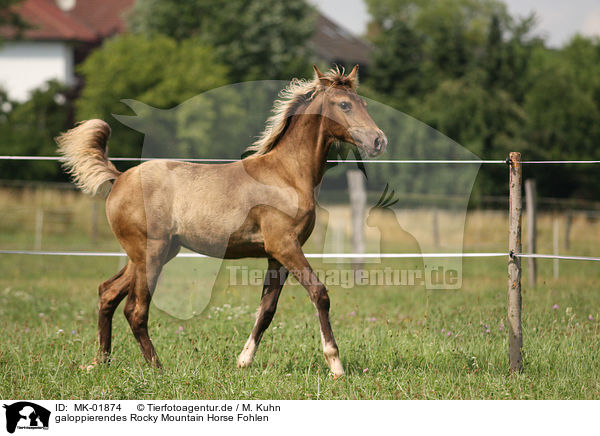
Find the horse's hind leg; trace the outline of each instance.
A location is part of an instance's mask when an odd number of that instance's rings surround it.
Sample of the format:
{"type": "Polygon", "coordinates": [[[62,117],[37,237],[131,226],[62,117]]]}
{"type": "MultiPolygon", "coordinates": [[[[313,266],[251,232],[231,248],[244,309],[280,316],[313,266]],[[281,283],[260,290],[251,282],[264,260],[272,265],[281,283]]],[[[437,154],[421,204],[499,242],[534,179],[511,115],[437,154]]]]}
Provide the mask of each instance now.
{"type": "Polygon", "coordinates": [[[98,330],[98,335],[100,347],[99,362],[107,362],[110,358],[111,349],[112,321],[114,312],[121,301],[128,293],[133,277],[131,265],[129,262],[120,272],[110,279],[102,283],[99,287],[99,307],[98,330]]]}
{"type": "Polygon", "coordinates": [[[261,301],[257,313],[255,325],[237,361],[238,368],[249,366],[252,362],[257,348],[264,332],[270,324],[275,313],[280,293],[289,272],[277,261],[273,259],[269,259],[268,264],[268,269],[263,288],[261,301]]]}
{"type": "Polygon", "coordinates": [[[161,366],[157,355],[148,333],[148,320],[150,303],[163,265],[176,255],[179,250],[179,246],[164,240],[147,240],[146,260],[136,259],[132,266],[135,277],[133,287],[130,288],[124,311],[133,333],[140,346],[143,355],[147,362],[157,367],[161,366]]]}

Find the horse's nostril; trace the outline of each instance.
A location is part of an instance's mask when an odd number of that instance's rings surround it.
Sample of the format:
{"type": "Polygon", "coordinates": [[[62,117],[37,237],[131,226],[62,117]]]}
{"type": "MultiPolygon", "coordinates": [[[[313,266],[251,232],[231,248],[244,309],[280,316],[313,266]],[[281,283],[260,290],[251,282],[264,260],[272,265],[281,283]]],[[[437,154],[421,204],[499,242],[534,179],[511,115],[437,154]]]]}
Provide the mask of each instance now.
{"type": "Polygon", "coordinates": [[[382,146],[382,142],[379,137],[377,137],[374,142],[374,147],[376,151],[380,151],[380,150],[382,146]]]}

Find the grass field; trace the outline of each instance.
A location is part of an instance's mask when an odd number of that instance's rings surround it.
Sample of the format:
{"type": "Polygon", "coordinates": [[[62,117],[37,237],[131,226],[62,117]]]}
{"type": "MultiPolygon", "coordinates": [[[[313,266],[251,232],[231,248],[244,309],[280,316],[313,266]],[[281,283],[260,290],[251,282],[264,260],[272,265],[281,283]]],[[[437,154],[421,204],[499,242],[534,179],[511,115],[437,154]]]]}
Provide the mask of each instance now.
{"type": "MultiPolygon", "coordinates": [[[[220,274],[217,288],[207,309],[185,321],[153,306],[150,317],[150,333],[165,369],[160,371],[147,367],[120,309],[115,313],[112,365],[82,371],[96,356],[97,284],[117,272],[117,258],[88,258],[0,255],[0,399],[439,399],[600,399],[600,324],[600,270],[595,263],[562,261],[559,280],[552,279],[552,261],[539,261],[539,282],[536,288],[527,285],[525,270],[523,285],[524,373],[510,376],[508,372],[506,317],[507,264],[504,258],[470,259],[463,263],[463,288],[455,291],[428,291],[421,287],[401,286],[330,287],[332,323],[347,375],[335,381],[330,378],[321,351],[317,317],[305,291],[298,286],[285,286],[275,319],[263,339],[252,367],[239,371],[234,363],[251,329],[260,294],[258,286],[226,286],[227,272],[220,274]]],[[[74,210],[67,226],[49,221],[43,239],[43,249],[118,250],[101,217],[94,242],[89,237],[89,213],[91,200],[74,193],[39,193],[20,194],[1,192],[0,249],[32,249],[36,206],[74,210]]],[[[506,216],[500,212],[470,212],[466,224],[465,251],[506,251],[506,216]]],[[[599,223],[575,219],[570,254],[598,255],[599,223]]],[[[551,216],[541,216],[539,252],[551,252],[551,216]]],[[[203,260],[177,260],[176,268],[192,269],[203,260]]],[[[246,264],[262,267],[263,263],[252,261],[246,264]]]]}

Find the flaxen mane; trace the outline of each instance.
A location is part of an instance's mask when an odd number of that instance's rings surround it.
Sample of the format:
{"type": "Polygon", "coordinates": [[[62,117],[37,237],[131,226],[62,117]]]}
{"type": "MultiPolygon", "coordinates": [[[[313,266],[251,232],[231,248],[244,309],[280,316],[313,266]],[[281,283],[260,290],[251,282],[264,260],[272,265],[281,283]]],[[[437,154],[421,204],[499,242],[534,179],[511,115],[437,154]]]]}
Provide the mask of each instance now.
{"type": "Polygon", "coordinates": [[[344,69],[340,70],[337,66],[326,73],[320,79],[317,74],[312,81],[294,78],[287,87],[280,91],[279,97],[274,103],[272,111],[273,115],[267,119],[265,129],[254,143],[246,149],[249,151],[254,151],[256,155],[261,155],[265,154],[274,148],[285,132],[288,126],[292,115],[301,107],[308,104],[315,96],[318,92],[325,88],[323,81],[327,82],[329,86],[341,86],[355,89],[357,84],[355,79],[344,75],[344,69]]]}

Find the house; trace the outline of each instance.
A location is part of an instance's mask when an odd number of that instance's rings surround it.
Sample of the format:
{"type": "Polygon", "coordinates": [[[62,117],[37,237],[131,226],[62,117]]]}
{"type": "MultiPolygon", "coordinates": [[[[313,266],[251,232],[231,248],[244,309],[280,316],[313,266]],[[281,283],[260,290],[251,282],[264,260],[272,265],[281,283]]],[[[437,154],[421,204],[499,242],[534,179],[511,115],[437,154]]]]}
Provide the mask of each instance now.
{"type": "Polygon", "coordinates": [[[18,6],[19,15],[32,27],[24,31],[22,38],[16,38],[14,33],[3,28],[2,36],[5,40],[0,48],[0,87],[8,92],[9,98],[19,101],[27,100],[30,91],[41,86],[51,78],[75,87],[78,81],[74,71],[74,66],[83,60],[92,49],[96,47],[106,38],[124,30],[124,24],[121,14],[133,5],[134,0],[26,0],[18,6]]]}
{"type": "MultiPolygon", "coordinates": [[[[125,30],[124,14],[133,6],[135,0],[25,0],[18,7],[18,11],[22,18],[31,25],[20,38],[6,29],[0,29],[0,35],[6,40],[0,47],[0,87],[7,91],[10,99],[24,101],[28,99],[30,91],[39,87],[49,80],[54,79],[74,87],[81,86],[80,80],[75,73],[75,65],[83,61],[90,51],[101,44],[104,39],[125,30]]],[[[317,28],[310,42],[311,46],[317,57],[328,64],[339,63],[348,65],[358,63],[364,66],[368,64],[370,45],[320,14],[317,20],[317,28]]]]}
{"type": "Polygon", "coordinates": [[[354,35],[322,14],[318,15],[316,23],[316,29],[311,39],[310,43],[311,47],[317,58],[330,65],[335,63],[349,65],[360,64],[361,68],[361,74],[364,74],[370,60],[369,56],[372,48],[370,44],[364,40],[354,35]]]}

